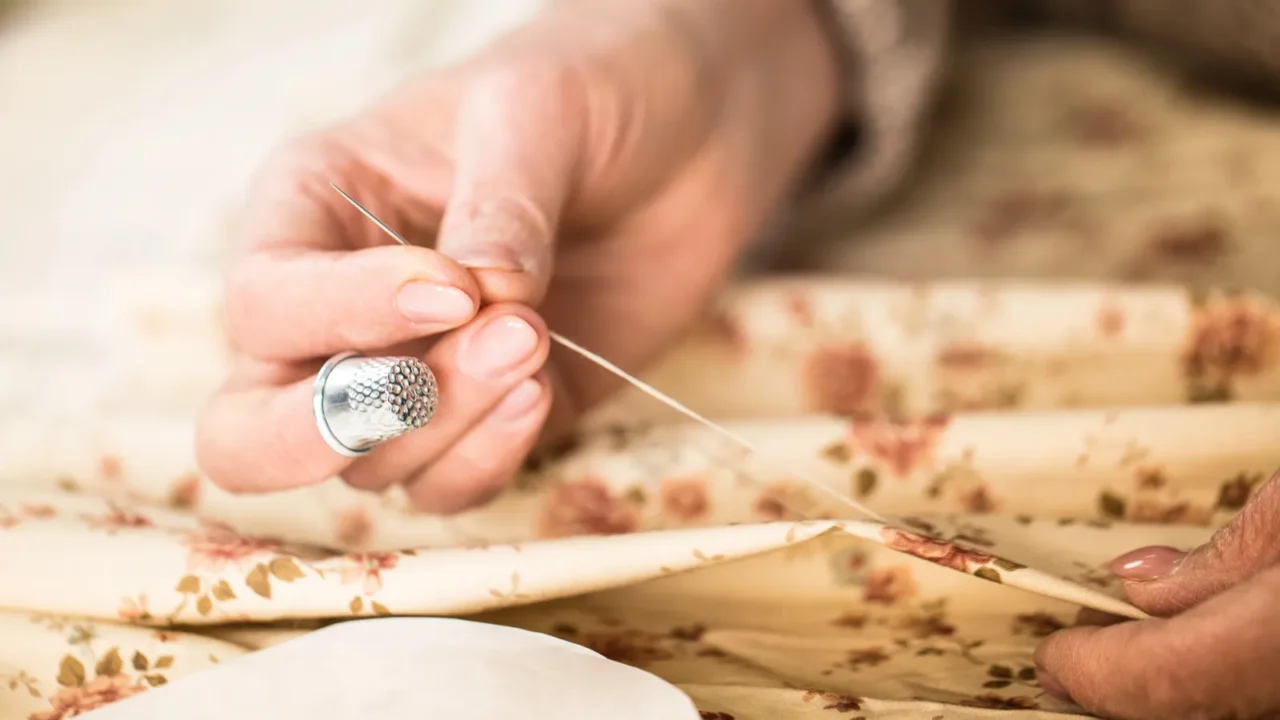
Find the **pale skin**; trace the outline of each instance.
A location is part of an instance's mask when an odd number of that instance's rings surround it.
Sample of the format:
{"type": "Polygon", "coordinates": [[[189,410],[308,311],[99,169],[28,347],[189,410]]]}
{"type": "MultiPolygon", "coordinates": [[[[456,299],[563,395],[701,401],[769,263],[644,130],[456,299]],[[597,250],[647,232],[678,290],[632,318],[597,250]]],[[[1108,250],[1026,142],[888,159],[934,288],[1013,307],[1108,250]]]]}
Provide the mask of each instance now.
{"type": "Polygon", "coordinates": [[[293,142],[267,163],[250,194],[239,255],[231,268],[227,301],[231,334],[238,356],[233,373],[203,414],[197,442],[202,467],[215,481],[232,490],[258,493],[309,484],[338,474],[355,487],[374,490],[401,483],[422,510],[449,514],[472,506],[499,492],[540,437],[554,436],[614,386],[608,374],[549,350],[548,326],[633,371],[651,359],[697,316],[746,243],[811,165],[835,115],[836,65],[813,9],[793,0],[652,0],[627,5],[561,2],[467,61],[406,84],[349,121],[293,142]],[[440,409],[429,430],[402,436],[353,463],[327,449],[310,419],[310,379],[328,354],[346,350],[424,357],[441,381],[440,409]],[[329,186],[332,180],[420,248],[397,246],[329,186]]]}
{"type": "MultiPolygon", "coordinates": [[[[747,244],[813,170],[837,121],[838,57],[811,3],[794,0],[643,0],[624,4],[561,1],[468,60],[407,83],[345,122],[289,143],[265,163],[252,189],[228,283],[227,311],[236,358],[232,373],[201,415],[197,440],[198,459],[209,477],[230,491],[262,493],[309,485],[336,476],[366,491],[402,485],[417,508],[450,514],[480,505],[503,489],[534,445],[565,432],[577,416],[613,390],[616,379],[549,345],[549,326],[634,372],[656,356],[696,318],[747,244]],[[346,350],[422,357],[440,378],[441,408],[428,429],[402,436],[353,461],[328,449],[311,419],[311,379],[327,356],[346,350]],[[398,246],[332,189],[339,185],[416,246],[398,246]]],[[[1255,718],[1280,708],[1274,668],[1280,667],[1280,551],[1271,539],[1280,527],[1280,490],[1273,481],[1232,528],[1195,553],[1169,578],[1128,584],[1132,601],[1162,619],[1079,627],[1050,636],[1036,653],[1043,684],[1096,712],[1114,718],[1255,718]]],[[[1152,549],[1120,573],[1148,572],[1172,556],[1152,549]]]]}

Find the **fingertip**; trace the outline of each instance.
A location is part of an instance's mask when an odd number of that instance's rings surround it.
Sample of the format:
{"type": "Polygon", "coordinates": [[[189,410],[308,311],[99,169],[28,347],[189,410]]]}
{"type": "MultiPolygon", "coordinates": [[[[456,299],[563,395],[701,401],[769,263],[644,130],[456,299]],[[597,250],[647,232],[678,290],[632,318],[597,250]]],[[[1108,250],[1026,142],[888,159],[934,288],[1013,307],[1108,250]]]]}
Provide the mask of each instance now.
{"type": "Polygon", "coordinates": [[[550,331],[545,321],[537,311],[526,305],[514,303],[499,303],[484,307],[470,323],[455,334],[458,338],[456,354],[450,358],[450,363],[455,363],[460,374],[474,381],[490,385],[494,393],[505,395],[503,388],[513,388],[515,382],[542,371],[551,350],[550,331]],[[493,383],[502,383],[503,387],[497,387],[493,383]]]}
{"type": "Polygon", "coordinates": [[[518,427],[526,424],[540,405],[546,404],[547,394],[545,387],[537,378],[529,378],[522,381],[505,395],[482,422],[481,427],[493,425],[504,432],[514,424],[518,427]]]}
{"type": "Polygon", "coordinates": [[[468,322],[480,308],[481,292],[470,272],[447,257],[425,247],[381,246],[354,251],[259,252],[241,259],[229,272],[225,306],[229,330],[235,347],[251,357],[268,360],[293,360],[323,356],[347,350],[363,351],[386,347],[452,329],[468,322]]]}
{"type": "Polygon", "coordinates": [[[1033,658],[1038,680],[1043,690],[1057,699],[1069,702],[1075,702],[1075,691],[1079,685],[1081,675],[1072,671],[1088,660],[1081,657],[1080,648],[1089,641],[1100,628],[1086,625],[1054,632],[1042,640],[1036,649],[1033,658]]]}
{"type": "Polygon", "coordinates": [[[1188,553],[1175,548],[1159,547],[1143,548],[1124,555],[1113,561],[1113,570],[1125,580],[1122,587],[1125,596],[1134,605],[1148,614],[1158,617],[1172,617],[1196,606],[1239,582],[1251,569],[1224,560],[1209,544],[1188,553]]]}
{"type": "Polygon", "coordinates": [[[194,454],[197,467],[214,485],[229,493],[238,494],[250,492],[254,489],[248,479],[235,468],[234,440],[226,434],[233,413],[228,409],[225,391],[220,391],[216,396],[206,403],[197,416],[195,425],[194,454]]]}
{"type": "Polygon", "coordinates": [[[486,504],[502,493],[518,473],[525,457],[534,445],[551,405],[551,392],[544,376],[540,373],[517,384],[451,450],[405,487],[413,507],[423,512],[439,515],[454,515],[486,504]]]}
{"type": "Polygon", "coordinates": [[[1042,667],[1036,665],[1036,675],[1037,681],[1043,691],[1047,694],[1063,702],[1074,702],[1069,692],[1052,674],[1042,667]]]}
{"type": "Polygon", "coordinates": [[[387,339],[397,342],[411,337],[444,332],[463,326],[476,316],[485,300],[473,274],[451,258],[432,249],[413,246],[386,246],[363,251],[380,267],[377,272],[386,279],[369,282],[370,287],[391,288],[390,307],[405,326],[405,331],[387,339]]]}
{"type": "Polygon", "coordinates": [[[1106,626],[1083,626],[1058,631],[1045,638],[1035,650],[1034,661],[1038,676],[1047,677],[1055,692],[1064,694],[1072,702],[1090,712],[1105,716],[1146,716],[1153,707],[1166,707],[1179,692],[1178,683],[1174,678],[1185,659],[1170,642],[1175,636],[1167,624],[1172,621],[1157,618],[1106,626]]]}
{"type": "Polygon", "coordinates": [[[1037,646],[1033,656],[1036,666],[1045,670],[1051,674],[1063,663],[1064,656],[1077,641],[1077,638],[1087,637],[1089,633],[1096,631],[1096,626],[1085,625],[1056,631],[1043,638],[1037,646]]]}

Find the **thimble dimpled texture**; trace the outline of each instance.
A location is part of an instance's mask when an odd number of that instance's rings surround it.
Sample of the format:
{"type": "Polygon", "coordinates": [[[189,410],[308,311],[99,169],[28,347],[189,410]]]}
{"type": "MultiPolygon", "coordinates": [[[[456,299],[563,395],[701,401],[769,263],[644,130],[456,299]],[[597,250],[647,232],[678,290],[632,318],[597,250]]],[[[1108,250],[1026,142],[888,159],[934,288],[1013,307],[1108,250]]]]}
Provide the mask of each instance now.
{"type": "Polygon", "coordinates": [[[395,435],[410,429],[420,428],[429,422],[436,410],[437,390],[434,375],[424,363],[407,358],[374,358],[364,360],[352,376],[348,387],[349,403],[354,411],[367,415],[370,433],[377,433],[385,428],[386,435],[395,435]]]}
{"type": "Polygon", "coordinates": [[[353,356],[338,360],[320,379],[320,421],[332,434],[332,439],[346,450],[358,452],[367,450],[382,442],[426,425],[432,418],[437,407],[438,391],[435,377],[426,364],[416,359],[403,357],[375,358],[353,356]]]}

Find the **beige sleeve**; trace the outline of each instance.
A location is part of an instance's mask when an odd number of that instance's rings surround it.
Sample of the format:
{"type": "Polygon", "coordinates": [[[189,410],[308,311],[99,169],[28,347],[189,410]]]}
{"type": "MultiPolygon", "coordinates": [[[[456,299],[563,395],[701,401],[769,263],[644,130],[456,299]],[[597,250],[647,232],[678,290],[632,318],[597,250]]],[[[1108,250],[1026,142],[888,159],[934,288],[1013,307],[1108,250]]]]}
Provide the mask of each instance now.
{"type": "Polygon", "coordinates": [[[793,202],[781,212],[745,254],[741,267],[749,273],[784,264],[800,243],[842,229],[901,185],[915,158],[933,100],[946,67],[952,21],[952,0],[810,0],[822,15],[840,64],[840,97],[836,131],[826,152],[819,158],[793,202]]]}
{"type": "Polygon", "coordinates": [[[772,243],[787,242],[845,224],[898,187],[912,163],[946,59],[951,10],[951,0],[817,0],[818,7],[825,15],[841,64],[842,86],[840,126],[830,148],[799,197],[772,233],[772,243]]]}
{"type": "Polygon", "coordinates": [[[819,0],[819,8],[826,13],[843,70],[840,129],[825,163],[817,169],[812,183],[788,215],[787,234],[813,232],[849,220],[898,187],[912,163],[946,59],[951,11],[951,0],[819,0]]]}

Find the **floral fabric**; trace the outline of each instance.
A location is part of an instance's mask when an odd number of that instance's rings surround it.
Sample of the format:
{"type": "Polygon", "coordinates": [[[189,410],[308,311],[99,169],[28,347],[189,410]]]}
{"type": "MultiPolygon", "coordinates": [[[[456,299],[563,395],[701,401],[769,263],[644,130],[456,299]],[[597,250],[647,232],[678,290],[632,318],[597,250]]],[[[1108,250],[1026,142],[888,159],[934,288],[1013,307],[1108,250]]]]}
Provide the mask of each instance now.
{"type": "Polygon", "coordinates": [[[664,677],[691,694],[707,718],[826,717],[980,717],[992,710],[1069,712],[1037,688],[1029,657],[1039,637],[1069,624],[1081,605],[1128,614],[1103,566],[1110,556],[1144,543],[1192,547],[1232,514],[1280,461],[1280,386],[1280,307],[1258,296],[1099,287],[1053,290],[992,286],[909,287],[807,282],[743,286],[668,361],[653,379],[759,444],[760,456],[744,457],[707,430],[653,413],[652,401],[623,394],[576,443],[534,459],[515,487],[489,507],[449,519],[411,515],[399,497],[364,495],[337,483],[273,496],[234,499],[211,488],[189,467],[173,475],[152,474],[157,436],[146,427],[117,430],[109,451],[80,459],[93,470],[0,491],[0,578],[6,643],[0,651],[0,718],[62,718],[139,692],[330,622],[390,614],[463,615],[552,633],[664,677]],[[891,515],[892,528],[857,518],[791,474],[790,469],[891,515]]]}

